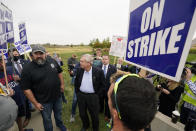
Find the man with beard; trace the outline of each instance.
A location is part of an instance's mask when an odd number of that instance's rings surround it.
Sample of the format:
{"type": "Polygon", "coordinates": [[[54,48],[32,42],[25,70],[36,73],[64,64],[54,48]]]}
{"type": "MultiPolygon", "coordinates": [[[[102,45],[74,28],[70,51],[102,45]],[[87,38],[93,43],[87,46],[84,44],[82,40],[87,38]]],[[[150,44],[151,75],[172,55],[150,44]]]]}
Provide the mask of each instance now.
{"type": "Polygon", "coordinates": [[[59,127],[61,131],[66,131],[66,127],[63,124],[61,116],[62,116],[62,100],[61,93],[64,92],[64,82],[63,77],[62,70],[56,61],[52,59],[46,59],[46,53],[45,48],[39,45],[35,45],[32,49],[32,51],[33,61],[25,66],[22,72],[21,79],[21,87],[24,91],[24,92],[27,97],[41,113],[43,120],[44,127],[45,131],[53,131],[51,116],[52,110],[54,113],[55,120],[57,127],[59,127]]]}

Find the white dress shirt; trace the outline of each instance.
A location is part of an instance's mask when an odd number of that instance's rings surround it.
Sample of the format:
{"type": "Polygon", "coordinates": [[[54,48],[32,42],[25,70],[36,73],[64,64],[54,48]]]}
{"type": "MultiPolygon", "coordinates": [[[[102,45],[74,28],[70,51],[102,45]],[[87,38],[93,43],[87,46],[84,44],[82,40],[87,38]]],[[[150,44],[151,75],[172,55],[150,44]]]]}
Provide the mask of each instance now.
{"type": "Polygon", "coordinates": [[[109,64],[105,65],[102,65],[102,69],[104,72],[104,66],[106,66],[106,76],[107,74],[109,64]]]}
{"type": "Polygon", "coordinates": [[[85,71],[84,72],[81,84],[80,89],[81,92],[86,93],[95,93],[93,86],[92,75],[92,66],[89,72],[85,71]]]}

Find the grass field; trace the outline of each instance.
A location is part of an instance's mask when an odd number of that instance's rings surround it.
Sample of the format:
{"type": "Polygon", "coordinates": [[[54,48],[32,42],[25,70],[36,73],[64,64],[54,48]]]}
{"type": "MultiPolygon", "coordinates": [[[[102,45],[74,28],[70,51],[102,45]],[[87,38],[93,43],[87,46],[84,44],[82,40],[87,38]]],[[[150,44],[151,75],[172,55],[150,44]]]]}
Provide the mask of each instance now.
{"type": "MultiPolygon", "coordinates": [[[[92,49],[91,47],[87,46],[81,46],[79,47],[75,47],[57,48],[46,48],[46,49],[52,56],[52,53],[56,52],[56,53],[60,54],[60,56],[62,59],[64,63],[63,69],[63,73],[65,82],[65,95],[68,103],[67,104],[63,104],[63,120],[65,124],[69,131],[80,131],[82,124],[79,115],[78,111],[78,107],[77,106],[76,117],[76,121],[73,123],[71,123],[69,122],[71,114],[72,99],[73,95],[73,91],[74,87],[70,84],[71,79],[67,71],[67,61],[70,56],[74,53],[78,56],[78,61],[82,54],[88,53],[93,54],[92,49]]],[[[108,131],[108,127],[107,129],[106,124],[104,121],[104,115],[102,114],[100,114],[100,131],[108,131]]],[[[196,54],[189,54],[188,59],[186,60],[191,61],[196,61],[196,54]]],[[[114,57],[111,57],[111,63],[113,63],[113,61],[114,57]]],[[[87,130],[90,131],[91,131],[91,129],[87,130]]],[[[192,49],[195,50],[196,50],[196,49],[192,49]]]]}

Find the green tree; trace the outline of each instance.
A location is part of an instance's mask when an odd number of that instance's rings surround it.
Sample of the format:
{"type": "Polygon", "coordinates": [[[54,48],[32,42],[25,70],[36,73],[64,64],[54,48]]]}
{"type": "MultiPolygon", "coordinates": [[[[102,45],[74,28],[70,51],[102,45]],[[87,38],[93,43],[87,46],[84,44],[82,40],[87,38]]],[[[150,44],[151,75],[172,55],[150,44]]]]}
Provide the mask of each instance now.
{"type": "Polygon", "coordinates": [[[95,43],[96,39],[92,39],[94,40],[90,40],[89,46],[93,47],[94,43],[95,43]]]}
{"type": "Polygon", "coordinates": [[[91,40],[90,41],[89,46],[93,47],[94,48],[110,48],[111,43],[109,37],[108,37],[101,42],[100,41],[98,38],[91,40]]]}
{"type": "Polygon", "coordinates": [[[100,45],[101,44],[99,39],[97,39],[99,38],[95,39],[95,41],[93,45],[93,48],[101,48],[100,45]]]}
{"type": "Polygon", "coordinates": [[[103,43],[103,48],[110,48],[111,43],[109,37],[107,37],[107,38],[103,40],[102,45],[103,43]]]}

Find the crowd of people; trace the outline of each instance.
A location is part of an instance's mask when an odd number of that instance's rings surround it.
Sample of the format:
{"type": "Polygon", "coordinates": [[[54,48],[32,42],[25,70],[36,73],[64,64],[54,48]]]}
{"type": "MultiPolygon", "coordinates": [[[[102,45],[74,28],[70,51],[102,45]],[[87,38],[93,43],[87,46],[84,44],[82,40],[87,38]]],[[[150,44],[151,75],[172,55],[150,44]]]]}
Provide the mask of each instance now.
{"type": "MultiPolygon", "coordinates": [[[[52,131],[53,129],[51,117],[52,112],[54,113],[56,124],[62,131],[66,131],[66,128],[63,123],[62,118],[62,102],[64,94],[64,81],[61,67],[63,63],[56,53],[52,58],[48,53],[46,56],[46,52],[45,48],[39,45],[37,45],[32,48],[32,52],[30,54],[32,61],[26,60],[23,59],[15,48],[10,50],[9,51],[9,56],[7,60],[6,67],[7,76],[5,78],[5,73],[3,69],[3,61],[1,58],[0,67],[0,81],[2,86],[6,86],[6,78],[7,78],[9,91],[10,90],[15,93],[9,93],[9,96],[0,96],[8,101],[3,103],[7,103],[7,109],[10,105],[10,95],[15,102],[16,103],[11,105],[14,107],[10,112],[6,112],[7,115],[2,114],[0,115],[6,117],[1,117],[0,124],[0,131],[8,130],[15,120],[18,126],[18,130],[21,131],[27,130],[29,129],[24,129],[28,124],[31,118],[32,104],[38,110],[39,110],[42,116],[43,120],[44,129],[47,131],[52,131]],[[25,115],[25,120],[23,123],[22,119],[25,115]],[[13,111],[15,111],[15,115],[13,115],[13,111]],[[6,124],[9,122],[11,124],[6,124]]],[[[5,113],[4,111],[0,113],[5,113]]]]}
{"type": "MultiPolygon", "coordinates": [[[[193,65],[191,69],[189,68],[184,68],[184,69],[180,82],[175,82],[175,81],[164,78],[161,80],[159,80],[160,76],[158,76],[149,72],[136,67],[129,64],[124,66],[124,62],[122,58],[118,58],[117,64],[111,65],[110,62],[110,57],[107,55],[102,55],[101,49],[97,49],[93,57],[90,55],[85,55],[80,58],[80,63],[75,61],[73,64],[78,65],[74,68],[69,70],[75,70],[72,72],[75,72],[73,76],[70,75],[75,83],[75,90],[79,90],[74,93],[73,97],[72,110],[72,114],[69,122],[74,122],[75,118],[74,119],[77,102],[78,103],[80,116],[83,123],[82,131],[84,131],[89,128],[89,121],[87,111],[88,110],[91,116],[93,128],[96,131],[98,123],[96,117],[99,117],[91,113],[93,106],[89,107],[89,102],[97,103],[97,99],[94,95],[94,99],[92,98],[91,94],[97,94],[99,101],[99,113],[94,109],[95,114],[104,113],[104,120],[111,124],[115,124],[110,120],[113,120],[109,106],[109,98],[108,94],[112,84],[111,80],[114,75],[119,74],[119,72],[126,74],[137,74],[141,78],[146,80],[153,86],[156,91],[156,96],[159,96],[155,103],[153,103],[154,98],[150,100],[154,105],[152,106],[157,106],[158,111],[171,118],[172,118],[172,112],[175,111],[180,112],[180,122],[185,124],[185,130],[188,131],[195,128],[196,122],[195,123],[196,115],[195,105],[196,103],[196,96],[195,92],[196,88],[196,81],[195,77],[196,71],[196,65],[193,65]],[[102,77],[95,83],[95,81],[89,81],[90,79],[95,80],[92,78],[86,77],[86,73],[90,73],[95,78],[100,77],[95,75],[92,71],[95,67],[100,70],[102,70],[102,77]],[[86,58],[86,65],[88,62],[88,68],[83,67],[83,63],[86,58]],[[99,90],[96,87],[100,84],[99,90]],[[78,98],[82,100],[77,100],[77,95],[80,98],[78,98]],[[86,89],[84,89],[83,84],[85,84],[86,89]],[[80,97],[82,93],[85,97],[80,97]],[[85,82],[87,78],[89,82],[85,82]],[[80,107],[80,102],[82,104],[80,107]],[[155,81],[157,82],[155,85],[155,81]]],[[[150,121],[144,128],[147,131],[151,131],[150,121]]],[[[144,102],[146,98],[147,100],[148,92],[145,92],[145,98],[141,98],[144,102]]],[[[131,114],[131,107],[127,113],[131,114]]],[[[146,107],[143,102],[141,106],[146,107]]],[[[151,106],[152,115],[154,111],[151,106]]],[[[139,88],[137,84],[133,84],[138,88],[139,88]]],[[[129,93],[131,99],[132,93],[129,93]]],[[[138,128],[138,131],[143,128],[138,128]]],[[[130,88],[132,83],[130,81],[130,88]]],[[[117,114],[119,109],[117,107],[117,114]]],[[[140,95],[140,92],[136,93],[140,95]]],[[[126,99],[129,99],[128,95],[126,99]]],[[[124,108],[127,108],[128,104],[127,102],[127,106],[124,108]]],[[[148,115],[146,112],[146,118],[148,115]]],[[[139,117],[139,114],[135,116],[139,117]]],[[[130,130],[134,130],[131,127],[130,130]]],[[[148,103],[149,107],[151,105],[148,103]]],[[[119,128],[120,131],[123,130],[119,128]]],[[[70,62],[67,63],[70,65],[70,62]]],[[[113,83],[115,84],[115,80],[113,83]]],[[[132,117],[134,116],[132,113],[132,117]]],[[[136,112],[133,113],[137,114],[136,112]]],[[[125,96],[125,90],[124,94],[125,96]]]]}
{"type": "MultiPolygon", "coordinates": [[[[99,114],[104,113],[104,119],[110,131],[151,131],[151,122],[154,118],[157,110],[169,117],[172,117],[172,112],[176,110],[180,111],[180,122],[186,125],[184,130],[189,131],[196,129],[195,125],[196,113],[196,68],[195,64],[191,69],[185,68],[180,82],[176,82],[171,80],[165,79],[159,80],[159,76],[131,65],[124,65],[123,59],[120,57],[115,65],[110,64],[110,55],[102,55],[101,49],[97,49],[95,55],[83,54],[78,62],[76,54],[74,54],[67,60],[68,72],[71,78],[71,83],[74,87],[71,115],[70,122],[74,122],[75,118],[77,105],[79,110],[79,114],[82,124],[81,131],[85,131],[89,129],[92,122],[92,131],[99,131],[99,114]],[[157,94],[160,94],[158,101],[157,98],[157,94]],[[91,119],[88,118],[90,114],[91,119]]],[[[67,84],[64,81],[62,67],[63,63],[60,57],[55,52],[52,57],[45,49],[43,46],[35,45],[32,49],[30,56],[32,60],[25,60],[24,57],[21,57],[16,49],[11,49],[6,64],[7,79],[5,76],[4,65],[4,60],[0,59],[0,86],[7,86],[6,81],[8,81],[8,96],[0,95],[0,131],[11,130],[15,122],[17,123],[19,131],[29,130],[28,129],[24,129],[28,124],[31,118],[31,112],[34,111],[34,107],[40,112],[43,120],[43,124],[45,131],[53,131],[53,128],[51,116],[53,111],[56,125],[61,131],[66,131],[67,129],[62,120],[62,101],[65,100],[64,95],[64,89],[67,84]],[[22,117],[25,117],[24,122],[22,117]]]]}

